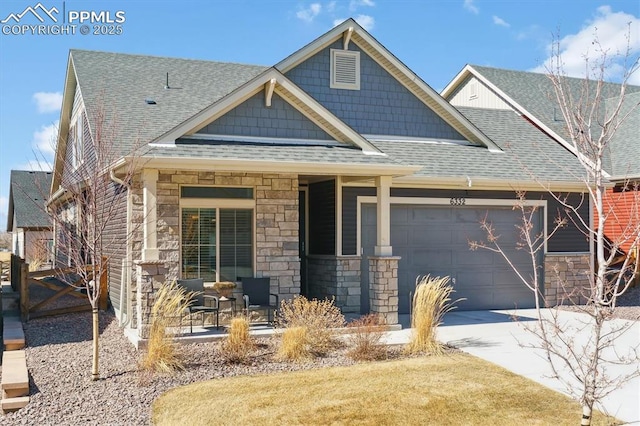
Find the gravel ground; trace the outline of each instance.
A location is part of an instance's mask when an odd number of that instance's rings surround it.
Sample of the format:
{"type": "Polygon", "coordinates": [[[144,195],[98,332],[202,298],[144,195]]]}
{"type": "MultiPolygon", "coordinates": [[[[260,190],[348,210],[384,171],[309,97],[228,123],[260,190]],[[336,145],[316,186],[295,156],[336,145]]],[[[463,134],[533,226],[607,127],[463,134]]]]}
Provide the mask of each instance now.
{"type": "MultiPolygon", "coordinates": [[[[618,298],[617,302],[617,306],[612,317],[617,318],[637,321],[640,320],[640,285],[627,290],[623,295],[618,298]]],[[[577,305],[578,306],[559,306],[560,309],[579,312],[585,309],[585,307],[577,305]]]]}

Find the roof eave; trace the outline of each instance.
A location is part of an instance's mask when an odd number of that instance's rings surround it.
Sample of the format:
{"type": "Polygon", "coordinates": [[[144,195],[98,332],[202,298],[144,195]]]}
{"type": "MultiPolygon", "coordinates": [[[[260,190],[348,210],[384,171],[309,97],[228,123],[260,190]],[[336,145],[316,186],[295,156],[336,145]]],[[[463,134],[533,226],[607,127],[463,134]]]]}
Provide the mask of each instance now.
{"type": "Polygon", "coordinates": [[[382,175],[403,176],[412,174],[420,170],[420,166],[409,166],[398,164],[371,164],[349,163],[319,162],[281,161],[261,160],[233,159],[224,159],[193,157],[154,157],[145,159],[143,168],[170,169],[182,169],[196,171],[210,171],[214,169],[218,171],[235,172],[245,172],[249,170],[264,173],[292,173],[310,175],[323,175],[338,174],[348,176],[378,176],[382,175]]]}

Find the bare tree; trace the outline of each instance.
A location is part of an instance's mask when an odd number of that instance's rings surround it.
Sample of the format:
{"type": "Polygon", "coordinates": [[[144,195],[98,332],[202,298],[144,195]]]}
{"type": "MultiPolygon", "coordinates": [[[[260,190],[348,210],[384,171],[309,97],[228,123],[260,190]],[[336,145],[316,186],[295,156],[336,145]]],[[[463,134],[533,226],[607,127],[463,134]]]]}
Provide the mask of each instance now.
{"type": "Polygon", "coordinates": [[[66,141],[66,152],[58,152],[54,181],[60,182],[47,206],[54,225],[56,237],[56,258],[58,265],[70,267],[74,277],[62,274],[67,284],[79,287],[85,290],[92,309],[93,360],[91,371],[92,380],[99,380],[99,302],[104,295],[99,282],[108,275],[108,266],[110,259],[118,250],[122,250],[130,239],[132,230],[113,233],[113,224],[117,222],[123,229],[127,228],[125,223],[127,204],[127,192],[134,177],[136,162],[136,150],[127,156],[128,162],[120,161],[123,157],[116,142],[118,134],[115,114],[107,114],[105,107],[100,107],[89,117],[83,112],[69,131],[66,141]],[[116,173],[114,166],[121,164],[116,173]]]}
{"type": "MultiPolygon", "coordinates": [[[[534,272],[532,276],[525,276],[519,272],[501,246],[500,239],[489,220],[485,219],[480,225],[487,235],[486,241],[470,242],[471,249],[487,249],[501,254],[515,271],[521,281],[535,294],[537,318],[536,327],[529,327],[540,339],[540,345],[555,376],[582,405],[582,425],[590,425],[594,406],[609,394],[640,374],[638,367],[640,360],[637,347],[631,348],[625,353],[615,352],[614,342],[629,329],[629,325],[611,325],[606,322],[612,318],[619,297],[627,291],[637,273],[632,254],[640,244],[640,200],[637,183],[627,181],[622,184],[624,190],[633,191],[631,201],[626,204],[627,214],[618,234],[610,240],[604,233],[606,222],[619,221],[616,198],[622,196],[606,190],[612,186],[604,163],[614,147],[614,135],[638,107],[638,97],[628,97],[627,90],[629,78],[639,67],[638,57],[632,58],[629,49],[621,55],[604,50],[596,37],[592,45],[597,51],[598,58],[594,61],[586,58],[586,77],[576,86],[576,79],[568,78],[563,69],[559,38],[554,44],[553,62],[546,68],[558,109],[563,117],[567,139],[571,144],[584,171],[585,191],[594,208],[594,224],[578,215],[578,206],[549,191],[564,208],[563,218],[558,218],[548,235],[535,231],[532,220],[536,208],[525,204],[525,193],[519,193],[517,207],[522,214],[522,222],[519,228],[522,249],[529,253],[534,272]],[[595,244],[595,263],[589,272],[589,288],[582,289],[586,304],[581,310],[589,316],[579,325],[562,324],[555,310],[544,314],[541,308],[542,293],[538,255],[544,248],[544,244],[560,228],[566,225],[569,219],[595,244]],[[620,84],[614,85],[605,83],[612,56],[622,56],[626,61],[620,84]],[[614,364],[631,365],[628,374],[611,375],[606,367],[614,364]],[[570,371],[569,376],[563,376],[560,371],[570,371]]],[[[557,270],[554,279],[558,281],[560,289],[566,287],[557,270]]]]}
{"type": "Polygon", "coordinates": [[[0,249],[7,250],[11,250],[12,246],[12,237],[10,232],[0,232],[0,249]]]}

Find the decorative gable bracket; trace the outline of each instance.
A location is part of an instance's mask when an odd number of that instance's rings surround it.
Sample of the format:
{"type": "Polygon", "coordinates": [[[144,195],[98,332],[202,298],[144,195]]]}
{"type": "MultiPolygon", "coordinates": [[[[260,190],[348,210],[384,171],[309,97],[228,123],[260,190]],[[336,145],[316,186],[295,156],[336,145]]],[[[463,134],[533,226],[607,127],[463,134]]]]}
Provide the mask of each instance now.
{"type": "Polygon", "coordinates": [[[271,107],[271,102],[275,87],[277,82],[276,78],[271,78],[265,85],[265,106],[267,107],[271,107]]]}
{"type": "Polygon", "coordinates": [[[348,50],[349,43],[353,34],[354,30],[354,28],[353,27],[349,27],[343,34],[343,50],[348,50]]]}

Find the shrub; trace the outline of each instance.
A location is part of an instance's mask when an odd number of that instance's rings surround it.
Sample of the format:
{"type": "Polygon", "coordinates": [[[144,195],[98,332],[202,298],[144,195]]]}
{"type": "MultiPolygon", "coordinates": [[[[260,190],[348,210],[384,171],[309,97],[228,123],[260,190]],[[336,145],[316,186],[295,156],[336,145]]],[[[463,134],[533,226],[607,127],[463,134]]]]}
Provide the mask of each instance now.
{"type": "Polygon", "coordinates": [[[284,330],[282,335],[281,342],[278,352],[278,358],[290,361],[299,361],[303,359],[308,358],[311,356],[308,343],[308,329],[305,327],[292,327],[284,330]]]}
{"type": "Polygon", "coordinates": [[[230,324],[228,336],[222,343],[221,348],[222,357],[228,362],[235,363],[245,363],[249,357],[255,345],[253,340],[249,332],[249,320],[243,316],[239,316],[232,319],[230,324]]]}
{"type": "Polygon", "coordinates": [[[309,300],[302,296],[298,296],[291,300],[283,300],[278,315],[279,326],[286,328],[306,328],[307,332],[307,342],[310,354],[321,356],[325,355],[337,346],[339,343],[335,337],[335,329],[344,326],[345,320],[339,308],[335,306],[332,300],[309,300]]]}
{"type": "Polygon", "coordinates": [[[368,314],[348,324],[349,329],[347,339],[353,348],[347,353],[352,359],[362,361],[368,361],[377,360],[385,358],[387,354],[386,345],[382,344],[381,341],[384,334],[385,328],[380,322],[379,317],[373,314],[368,314]]]}
{"type": "Polygon", "coordinates": [[[410,353],[426,352],[436,354],[440,354],[444,351],[442,345],[436,341],[436,329],[441,324],[444,314],[455,308],[453,304],[458,301],[451,302],[451,295],[454,291],[452,286],[448,285],[449,277],[433,277],[428,275],[417,278],[416,290],[413,299],[411,324],[413,331],[411,340],[405,350],[410,353]]]}
{"type": "Polygon", "coordinates": [[[184,367],[178,344],[173,338],[179,330],[173,326],[183,314],[193,296],[174,282],[169,284],[163,284],[157,293],[151,312],[151,322],[147,348],[140,364],[142,370],[150,373],[155,372],[171,373],[184,367]]]}

